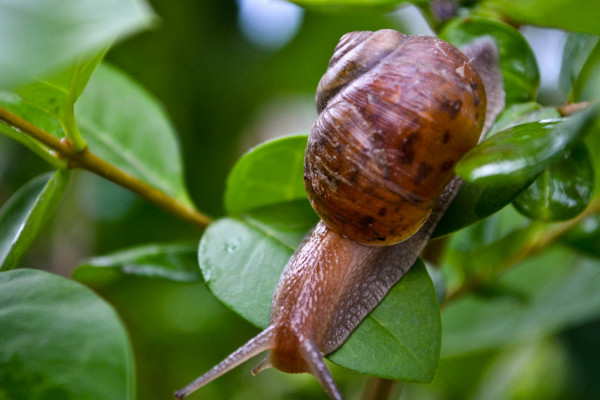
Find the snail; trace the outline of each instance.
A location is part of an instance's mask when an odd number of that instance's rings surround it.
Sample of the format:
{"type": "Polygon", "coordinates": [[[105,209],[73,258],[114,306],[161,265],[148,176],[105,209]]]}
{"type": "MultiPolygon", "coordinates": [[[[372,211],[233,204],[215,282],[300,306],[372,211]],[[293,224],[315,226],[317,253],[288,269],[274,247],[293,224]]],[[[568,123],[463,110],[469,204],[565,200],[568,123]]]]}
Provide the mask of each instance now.
{"type": "Polygon", "coordinates": [[[476,145],[504,104],[503,94],[495,44],[489,39],[481,41],[464,50],[470,58],[450,44],[434,37],[405,35],[393,30],[382,30],[375,32],[351,32],[341,37],[317,91],[316,100],[319,116],[310,133],[305,159],[305,186],[311,203],[321,220],[292,257],[285,268],[272,300],[270,323],[268,327],[208,372],[174,395],[181,400],[197,389],[259,353],[269,351],[268,356],[253,371],[253,375],[271,366],[290,373],[308,372],[315,376],[332,399],[343,399],[322,357],[340,347],[358,325],[410,268],[424,247],[438,222],[462,183],[454,176],[453,167],[463,154],[476,145]],[[486,118],[486,90],[490,91],[488,109],[486,118]]]}

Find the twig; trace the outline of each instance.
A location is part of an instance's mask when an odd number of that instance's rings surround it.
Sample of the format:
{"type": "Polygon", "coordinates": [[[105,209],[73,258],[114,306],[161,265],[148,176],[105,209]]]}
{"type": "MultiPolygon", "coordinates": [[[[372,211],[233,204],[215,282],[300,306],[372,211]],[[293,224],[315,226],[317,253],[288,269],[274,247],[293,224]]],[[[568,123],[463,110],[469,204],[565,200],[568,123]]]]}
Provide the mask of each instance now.
{"type": "Polygon", "coordinates": [[[398,388],[401,384],[400,382],[392,380],[376,377],[370,377],[367,382],[362,396],[360,400],[388,400],[397,394],[398,388]]]}
{"type": "Polygon", "coordinates": [[[556,224],[550,229],[545,230],[524,246],[516,253],[511,255],[497,268],[492,276],[477,275],[467,280],[454,290],[448,293],[442,305],[444,308],[450,303],[466,295],[471,293],[475,290],[486,285],[491,279],[495,279],[501,274],[514,267],[523,260],[536,254],[561,237],[562,235],[585,219],[599,212],[600,212],[600,197],[596,197],[596,199],[578,216],[570,220],[556,224]]]}
{"type": "Polygon", "coordinates": [[[73,148],[67,139],[59,139],[5,109],[0,106],[0,120],[12,127],[42,143],[56,152],[59,157],[68,160],[70,168],[79,168],[89,171],[105,178],[135,193],[184,220],[202,229],[211,223],[210,218],[194,209],[179,202],[175,199],[141,180],[132,176],[120,169],[98,157],[86,148],[78,151],[73,148]]]}

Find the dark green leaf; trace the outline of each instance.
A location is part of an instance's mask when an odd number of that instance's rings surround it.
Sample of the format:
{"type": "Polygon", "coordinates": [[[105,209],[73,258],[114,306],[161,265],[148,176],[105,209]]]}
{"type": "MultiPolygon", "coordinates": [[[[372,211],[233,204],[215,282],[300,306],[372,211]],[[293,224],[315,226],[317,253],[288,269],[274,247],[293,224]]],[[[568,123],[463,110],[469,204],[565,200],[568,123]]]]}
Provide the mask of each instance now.
{"type": "MultiPolygon", "coordinates": [[[[271,300],[277,283],[285,265],[310,226],[314,225],[315,219],[307,200],[280,206],[271,206],[271,211],[252,212],[240,219],[226,218],[213,223],[204,234],[199,247],[199,261],[205,279],[212,292],[223,302],[255,325],[264,327],[268,324],[271,300]]],[[[343,346],[330,357],[343,366],[362,372],[391,378],[425,382],[431,380],[437,364],[440,335],[439,313],[435,291],[423,264],[419,261],[360,326],[343,346]]]]}
{"type": "Polygon", "coordinates": [[[0,375],[0,394],[7,399],[117,400],[135,400],[134,368],[132,352],[127,335],[115,312],[109,305],[88,289],[71,281],[42,271],[22,269],[0,273],[0,375]]]}
{"type": "Polygon", "coordinates": [[[442,357],[456,356],[505,345],[517,339],[532,335],[549,334],[574,325],[600,316],[600,292],[598,288],[600,269],[597,261],[575,257],[572,253],[560,250],[546,252],[505,273],[498,282],[523,296],[505,296],[484,299],[473,296],[467,297],[449,305],[444,311],[442,318],[444,329],[444,340],[442,348],[442,357]]]}
{"type": "Polygon", "coordinates": [[[120,168],[191,207],[191,203],[184,184],[181,158],[174,129],[161,105],[143,89],[115,68],[101,64],[91,79],[86,89],[75,106],[75,112],[77,123],[91,151],[108,162],[120,168]]]}
{"type": "Polygon", "coordinates": [[[36,178],[29,182],[13,195],[0,209],[0,270],[7,270],[15,267],[24,253],[30,246],[43,226],[52,216],[55,208],[65,189],[70,177],[70,171],[60,170],[52,175],[48,174],[36,178]]]}
{"type": "Polygon", "coordinates": [[[586,218],[574,228],[561,237],[561,241],[566,244],[575,249],[596,257],[600,257],[600,214],[596,214],[586,218]]]}
{"type": "Polygon", "coordinates": [[[594,172],[587,147],[581,142],[571,150],[563,154],[560,160],[551,165],[522,193],[515,199],[514,204],[519,211],[530,218],[548,221],[559,221],[573,218],[582,212],[590,202],[594,187],[594,172]]]}
{"type": "Polygon", "coordinates": [[[495,20],[482,17],[471,16],[464,18],[458,18],[449,22],[440,33],[440,37],[458,47],[463,46],[482,36],[490,36],[497,42],[500,59],[500,64],[504,80],[504,89],[506,93],[506,104],[509,105],[516,102],[523,102],[535,100],[540,78],[535,56],[524,37],[515,29],[508,25],[495,20]]]}
{"type": "Polygon", "coordinates": [[[441,340],[441,325],[435,290],[422,261],[418,260],[397,285],[393,287],[385,298],[359,326],[344,345],[328,358],[340,365],[366,374],[399,380],[419,382],[428,382],[432,380],[438,363],[441,340]]]}
{"type": "MultiPolygon", "coordinates": [[[[526,178],[489,183],[476,183],[464,182],[456,197],[438,225],[432,237],[440,237],[456,231],[472,224],[497,212],[509,204],[534,181],[535,177],[524,177],[526,178]]],[[[489,137],[500,130],[520,124],[541,119],[554,118],[559,117],[558,111],[554,108],[541,106],[533,102],[514,104],[502,112],[488,134],[489,137]]]]}
{"type": "Polygon", "coordinates": [[[14,87],[58,69],[74,61],[77,57],[97,51],[117,38],[125,36],[148,26],[153,20],[152,12],[144,0],[113,0],[91,1],[69,0],[41,0],[21,1],[1,0],[0,5],[0,80],[0,88],[14,87]]]}
{"type": "Polygon", "coordinates": [[[488,183],[476,183],[464,182],[457,195],[444,215],[433,233],[432,238],[436,238],[447,235],[466,227],[495,213],[507,206],[524,190],[534,181],[535,176],[527,179],[513,179],[509,181],[488,183]]]}
{"type": "Polygon", "coordinates": [[[197,262],[197,246],[178,243],[176,244],[153,244],[120,251],[110,254],[89,259],[80,264],[73,273],[73,278],[84,283],[110,280],[122,274],[161,278],[174,281],[187,282],[196,281],[201,279],[200,273],[197,262]]]}
{"type": "Polygon", "coordinates": [[[306,198],[303,179],[304,168],[303,163],[308,136],[303,135],[280,138],[263,144],[251,150],[239,159],[229,175],[224,197],[226,211],[230,215],[237,215],[259,207],[306,198]]]}
{"type": "Polygon", "coordinates": [[[600,8],[595,0],[580,0],[576,1],[570,0],[485,0],[481,3],[481,7],[490,11],[502,14],[509,19],[524,24],[537,25],[542,26],[559,28],[571,31],[584,32],[596,34],[600,34],[600,27],[598,23],[600,19],[600,8]]]}
{"type": "Polygon", "coordinates": [[[579,101],[594,100],[600,98],[600,40],[592,50],[583,66],[579,75],[573,86],[570,98],[573,101],[579,101]]]}
{"type": "Polygon", "coordinates": [[[457,165],[456,170],[465,180],[476,183],[488,184],[513,182],[517,181],[524,182],[540,174],[544,169],[558,158],[563,151],[585,135],[597,121],[600,106],[594,105],[584,111],[567,118],[522,124],[496,134],[483,142],[465,155],[457,165]]]}

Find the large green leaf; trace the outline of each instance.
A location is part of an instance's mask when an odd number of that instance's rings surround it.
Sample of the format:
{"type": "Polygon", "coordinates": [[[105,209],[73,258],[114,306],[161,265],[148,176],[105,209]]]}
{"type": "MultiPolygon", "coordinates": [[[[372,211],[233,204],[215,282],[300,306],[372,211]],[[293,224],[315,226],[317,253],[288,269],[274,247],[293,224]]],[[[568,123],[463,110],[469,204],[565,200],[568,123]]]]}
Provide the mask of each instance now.
{"type": "Polygon", "coordinates": [[[536,25],[559,28],[572,31],[600,34],[600,26],[598,22],[600,19],[600,8],[596,0],[484,0],[481,4],[482,8],[500,13],[512,20],[524,24],[536,25]]]}
{"type": "Polygon", "coordinates": [[[123,37],[149,25],[153,20],[152,12],[144,0],[32,0],[26,1],[0,0],[0,87],[7,88],[14,87],[63,67],[74,61],[77,57],[95,52],[104,47],[117,38],[123,37]]]}
{"type": "Polygon", "coordinates": [[[191,205],[184,183],[181,158],[174,129],[161,105],[142,88],[116,69],[101,63],[75,106],[76,121],[91,151],[101,158],[162,191],[187,205],[191,205]]]}
{"type": "Polygon", "coordinates": [[[500,277],[497,284],[502,286],[506,295],[489,298],[470,296],[453,303],[446,308],[442,316],[444,335],[442,347],[442,357],[450,357],[504,345],[516,339],[526,337],[532,334],[540,335],[553,333],[565,328],[600,316],[600,292],[597,287],[600,277],[600,269],[597,261],[581,258],[563,250],[546,251],[536,258],[531,259],[500,277]]]}
{"type": "Polygon", "coordinates": [[[130,249],[123,250],[106,255],[91,258],[79,265],[73,273],[73,278],[84,283],[103,281],[108,281],[123,274],[166,279],[174,281],[187,282],[196,281],[201,278],[197,263],[197,246],[189,244],[173,243],[175,244],[155,244],[145,245],[130,249]]]}
{"type": "Polygon", "coordinates": [[[112,400],[116,399],[135,400],[134,369],[132,351],[127,335],[114,310],[106,303],[87,288],[68,280],[43,271],[23,269],[0,273],[0,375],[0,396],[4,399],[15,399],[112,400]]]}
{"type": "Polygon", "coordinates": [[[557,159],[563,151],[585,135],[598,121],[600,106],[594,105],[584,111],[567,118],[522,124],[496,134],[473,149],[462,158],[456,167],[456,172],[468,181],[482,184],[495,183],[502,184],[511,181],[525,181],[538,175],[549,165],[557,159]]]}
{"type": "Polygon", "coordinates": [[[522,193],[515,199],[514,204],[517,209],[530,218],[551,221],[567,220],[573,218],[582,212],[590,202],[594,188],[594,171],[587,148],[582,142],[563,154],[560,160],[551,165],[522,193]]]}
{"type": "Polygon", "coordinates": [[[303,180],[303,162],[308,136],[303,135],[280,138],[260,145],[242,156],[229,174],[224,198],[226,211],[230,215],[237,215],[252,209],[269,205],[306,198],[303,180]],[[274,164],[280,167],[273,168],[274,164]]]}
{"type": "MultiPolygon", "coordinates": [[[[227,218],[215,222],[205,232],[199,246],[199,261],[206,282],[217,298],[254,324],[265,328],[269,320],[271,299],[284,267],[306,232],[316,222],[307,200],[294,203],[266,208],[264,212],[251,212],[241,219],[227,218]]],[[[362,372],[390,378],[424,382],[432,379],[439,355],[440,329],[439,313],[435,291],[423,264],[419,261],[357,329],[347,342],[331,356],[332,360],[341,365],[362,372]]]]}
{"type": "Polygon", "coordinates": [[[463,18],[458,18],[449,22],[440,33],[440,37],[458,47],[463,46],[482,36],[491,36],[497,43],[500,60],[500,66],[502,71],[507,105],[514,103],[535,100],[540,78],[535,56],[525,38],[515,29],[508,25],[496,20],[475,16],[470,16],[463,18]]]}
{"type": "Polygon", "coordinates": [[[6,270],[14,268],[46,222],[52,217],[55,208],[65,189],[70,177],[70,171],[60,170],[52,175],[48,174],[40,176],[29,182],[13,195],[0,209],[0,270],[6,270]]]}

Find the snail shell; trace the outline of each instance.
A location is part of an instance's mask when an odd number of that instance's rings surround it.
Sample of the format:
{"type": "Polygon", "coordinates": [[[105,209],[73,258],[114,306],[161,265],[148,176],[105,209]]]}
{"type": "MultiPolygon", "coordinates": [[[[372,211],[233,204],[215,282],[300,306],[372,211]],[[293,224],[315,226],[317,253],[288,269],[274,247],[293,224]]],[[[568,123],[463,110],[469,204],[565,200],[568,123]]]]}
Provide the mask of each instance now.
{"type": "Polygon", "coordinates": [[[305,186],[314,209],[332,230],[360,243],[372,245],[389,245],[405,240],[416,232],[428,217],[436,200],[451,179],[455,163],[478,142],[485,117],[486,101],[483,83],[476,70],[457,48],[439,39],[425,36],[408,36],[392,30],[383,30],[375,32],[353,32],[345,35],[337,46],[326,73],[319,84],[316,100],[319,116],[311,131],[305,159],[305,186]]]}

